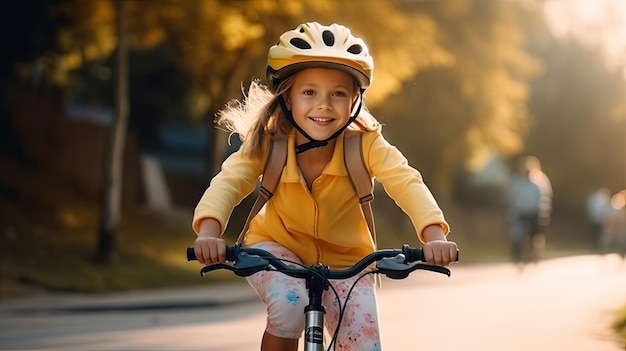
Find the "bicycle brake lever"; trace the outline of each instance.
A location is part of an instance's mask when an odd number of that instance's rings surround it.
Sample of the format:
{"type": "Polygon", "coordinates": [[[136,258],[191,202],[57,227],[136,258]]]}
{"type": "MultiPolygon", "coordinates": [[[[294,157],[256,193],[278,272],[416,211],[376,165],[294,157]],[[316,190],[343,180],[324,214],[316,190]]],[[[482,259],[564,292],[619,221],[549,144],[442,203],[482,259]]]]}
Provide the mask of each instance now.
{"type": "Polygon", "coordinates": [[[206,266],[201,269],[201,275],[205,275],[207,272],[219,269],[226,269],[232,271],[236,275],[242,277],[246,277],[263,270],[269,269],[269,261],[259,256],[252,256],[244,252],[240,252],[236,260],[236,264],[230,265],[221,263],[211,264],[206,266]]]}
{"type": "Polygon", "coordinates": [[[376,267],[378,272],[383,274],[392,279],[403,279],[409,276],[409,272],[408,270],[409,266],[405,262],[405,256],[401,254],[394,257],[383,258],[383,259],[377,262],[376,267]]]}
{"type": "Polygon", "coordinates": [[[394,257],[381,259],[376,265],[377,270],[391,279],[405,279],[412,272],[418,269],[432,271],[450,276],[451,272],[448,268],[441,266],[427,264],[419,262],[410,265],[405,263],[405,256],[401,254],[394,257]]]}
{"type": "Polygon", "coordinates": [[[423,263],[417,263],[410,266],[410,272],[420,269],[421,270],[426,270],[447,275],[449,278],[451,275],[451,270],[447,268],[442,266],[434,265],[423,263]]]}
{"type": "Polygon", "coordinates": [[[207,273],[214,270],[223,269],[227,269],[233,271],[232,266],[222,263],[214,263],[205,266],[201,268],[200,272],[201,276],[203,276],[207,273]]]}

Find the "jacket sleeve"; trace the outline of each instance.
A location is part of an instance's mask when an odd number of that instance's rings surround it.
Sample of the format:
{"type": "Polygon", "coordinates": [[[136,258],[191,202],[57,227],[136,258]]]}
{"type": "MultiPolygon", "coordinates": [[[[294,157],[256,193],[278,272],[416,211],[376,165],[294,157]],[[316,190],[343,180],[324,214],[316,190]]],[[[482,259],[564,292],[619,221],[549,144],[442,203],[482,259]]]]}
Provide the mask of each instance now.
{"type": "Polygon", "coordinates": [[[263,162],[257,159],[251,158],[243,154],[242,147],[239,150],[229,156],[223,163],[220,171],[211,181],[209,186],[205,191],[195,209],[192,223],[192,227],[195,233],[198,234],[200,221],[205,218],[214,218],[220,222],[222,229],[222,235],[225,230],[233,210],[244,198],[254,191],[260,176],[262,172],[263,162]]]}
{"type": "Polygon", "coordinates": [[[407,160],[397,148],[387,142],[380,133],[366,133],[363,146],[364,157],[372,175],[383,187],[386,192],[409,217],[415,229],[420,241],[424,242],[422,235],[424,228],[433,224],[439,224],[447,236],[450,229],[439,206],[431,192],[424,182],[420,172],[409,165],[407,160]]]}

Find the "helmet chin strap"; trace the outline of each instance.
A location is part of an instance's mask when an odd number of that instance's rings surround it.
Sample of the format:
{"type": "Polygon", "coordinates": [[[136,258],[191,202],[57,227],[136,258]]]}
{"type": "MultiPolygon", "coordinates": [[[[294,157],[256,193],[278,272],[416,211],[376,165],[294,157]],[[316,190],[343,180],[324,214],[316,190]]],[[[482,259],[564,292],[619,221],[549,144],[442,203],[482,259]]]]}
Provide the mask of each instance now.
{"type": "Polygon", "coordinates": [[[302,135],[306,137],[309,141],[303,144],[296,146],[296,154],[301,153],[313,148],[326,146],[330,140],[337,138],[357,117],[363,105],[363,95],[364,89],[360,89],[359,98],[359,103],[353,115],[350,117],[345,125],[328,138],[323,140],[317,140],[308,135],[296,122],[291,111],[287,107],[282,94],[278,96],[279,103],[286,117],[290,122],[302,135]]]}

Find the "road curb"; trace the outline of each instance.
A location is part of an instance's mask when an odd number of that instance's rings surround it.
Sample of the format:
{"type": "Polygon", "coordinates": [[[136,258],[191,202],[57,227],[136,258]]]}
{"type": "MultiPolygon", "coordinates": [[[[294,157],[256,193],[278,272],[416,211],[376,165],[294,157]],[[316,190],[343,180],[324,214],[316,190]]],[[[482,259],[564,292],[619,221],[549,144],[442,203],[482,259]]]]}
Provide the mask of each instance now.
{"type": "Polygon", "coordinates": [[[244,282],[243,284],[233,283],[218,284],[199,287],[187,287],[171,289],[162,289],[100,295],[68,294],[52,294],[0,301],[0,315],[17,315],[61,314],[123,312],[162,311],[181,309],[193,309],[212,308],[249,303],[259,300],[252,288],[244,282]]]}

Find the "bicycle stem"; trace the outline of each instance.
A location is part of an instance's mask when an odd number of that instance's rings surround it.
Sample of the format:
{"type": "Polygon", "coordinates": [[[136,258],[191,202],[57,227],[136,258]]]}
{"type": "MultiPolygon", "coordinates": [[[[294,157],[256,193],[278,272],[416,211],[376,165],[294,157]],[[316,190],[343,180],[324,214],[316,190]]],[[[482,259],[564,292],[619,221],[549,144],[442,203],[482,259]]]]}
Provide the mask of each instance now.
{"type": "MultiPolygon", "coordinates": [[[[322,304],[322,299],[323,291],[329,289],[329,282],[317,276],[312,276],[306,279],[306,284],[309,291],[309,304],[304,308],[305,320],[304,349],[306,351],[324,351],[324,325],[325,309],[322,304]]],[[[321,266],[316,266],[315,269],[328,269],[321,266]]]]}

